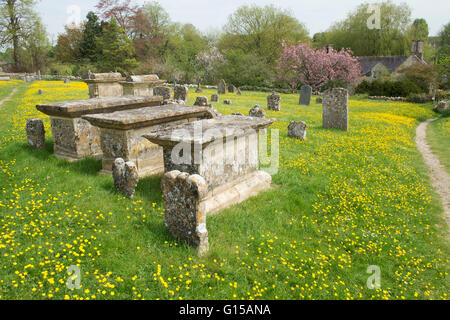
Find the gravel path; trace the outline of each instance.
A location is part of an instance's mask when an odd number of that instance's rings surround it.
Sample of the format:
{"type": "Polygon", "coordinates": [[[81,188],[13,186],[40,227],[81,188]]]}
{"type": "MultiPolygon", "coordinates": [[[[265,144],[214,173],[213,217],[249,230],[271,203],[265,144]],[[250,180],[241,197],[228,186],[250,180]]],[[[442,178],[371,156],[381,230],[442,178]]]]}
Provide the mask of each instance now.
{"type": "Polygon", "coordinates": [[[442,199],[444,210],[444,217],[450,228],[450,176],[447,172],[444,166],[442,166],[437,156],[434,155],[426,139],[427,126],[432,122],[438,119],[431,119],[422,123],[417,127],[416,132],[416,143],[419,150],[422,154],[426,164],[428,166],[433,187],[442,199]]]}

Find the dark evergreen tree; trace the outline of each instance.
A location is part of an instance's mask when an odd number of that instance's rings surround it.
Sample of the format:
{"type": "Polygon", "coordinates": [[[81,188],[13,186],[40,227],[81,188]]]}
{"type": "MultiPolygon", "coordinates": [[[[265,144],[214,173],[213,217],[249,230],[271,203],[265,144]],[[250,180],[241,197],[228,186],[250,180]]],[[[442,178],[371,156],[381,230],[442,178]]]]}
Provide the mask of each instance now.
{"type": "Polygon", "coordinates": [[[97,47],[96,38],[102,35],[102,30],[101,25],[97,15],[93,12],[89,12],[87,15],[87,20],[84,26],[83,34],[80,43],[79,52],[81,60],[86,60],[93,63],[97,62],[100,53],[97,47]]]}

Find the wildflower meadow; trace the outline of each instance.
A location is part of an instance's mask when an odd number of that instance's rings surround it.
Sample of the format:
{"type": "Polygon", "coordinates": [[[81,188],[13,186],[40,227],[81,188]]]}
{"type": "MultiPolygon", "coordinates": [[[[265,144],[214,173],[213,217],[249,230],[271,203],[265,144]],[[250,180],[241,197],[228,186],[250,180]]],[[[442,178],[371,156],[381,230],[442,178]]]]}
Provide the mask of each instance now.
{"type": "MultiPolygon", "coordinates": [[[[415,128],[422,121],[435,116],[431,104],[377,101],[354,97],[350,101],[350,132],[323,129],[322,124],[322,106],[315,103],[307,107],[298,105],[298,95],[282,94],[281,112],[267,111],[267,117],[278,118],[271,128],[280,130],[280,155],[279,170],[273,177],[273,189],[223,211],[221,215],[209,217],[210,252],[200,259],[191,247],[172,238],[164,226],[164,212],[159,175],[140,180],[134,200],[125,198],[114,190],[112,177],[97,174],[102,163],[94,158],[72,163],[53,157],[53,144],[49,119],[34,108],[38,103],[89,98],[87,87],[83,82],[38,81],[31,84],[15,81],[0,84],[0,100],[17,88],[11,99],[0,106],[0,299],[67,299],[84,300],[107,299],[234,299],[447,299],[450,287],[448,274],[449,256],[447,229],[439,199],[430,185],[425,165],[414,144],[415,128]],[[25,122],[32,117],[42,117],[46,127],[47,145],[46,150],[31,150],[26,143],[25,122]],[[308,123],[307,141],[287,138],[287,129],[291,119],[308,123]],[[379,270],[380,286],[369,286],[372,270],[379,270]],[[76,280],[67,270],[74,265],[81,271],[76,280]],[[80,289],[69,286],[74,281],[79,281],[80,289]]],[[[265,109],[267,93],[243,91],[241,97],[231,94],[221,95],[220,102],[214,105],[222,114],[245,113],[257,103],[265,109]],[[222,104],[225,99],[232,99],[232,105],[222,104]]],[[[199,95],[209,96],[215,92],[205,89],[201,95],[190,91],[188,105],[199,95]]],[[[448,121],[442,124],[448,134],[448,121]]]]}

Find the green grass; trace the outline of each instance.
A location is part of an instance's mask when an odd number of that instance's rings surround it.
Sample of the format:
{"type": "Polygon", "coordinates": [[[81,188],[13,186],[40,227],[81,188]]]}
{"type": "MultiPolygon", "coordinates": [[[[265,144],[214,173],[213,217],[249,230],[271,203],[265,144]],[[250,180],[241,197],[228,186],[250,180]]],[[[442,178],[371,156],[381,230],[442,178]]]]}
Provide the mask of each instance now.
{"type": "MultiPolygon", "coordinates": [[[[87,98],[87,90],[77,84],[65,85],[60,82],[21,85],[15,97],[0,109],[0,212],[0,299],[7,299],[347,299],[446,299],[449,291],[448,272],[449,247],[445,239],[447,231],[437,196],[431,189],[422,159],[414,145],[415,128],[418,123],[433,116],[430,105],[352,100],[350,106],[350,132],[322,129],[320,105],[299,106],[297,95],[282,95],[282,112],[267,112],[267,117],[276,117],[279,121],[271,127],[280,130],[280,169],[273,176],[274,188],[207,220],[211,251],[203,258],[196,257],[194,249],[172,238],[163,225],[163,203],[160,190],[160,176],[140,180],[134,201],[126,199],[114,191],[112,177],[97,175],[102,163],[92,159],[70,164],[53,156],[51,135],[47,134],[47,149],[42,151],[31,150],[25,143],[24,125],[26,118],[38,115],[33,106],[40,102],[87,98]],[[304,142],[286,137],[289,120],[304,120],[308,125],[308,139],[304,142]],[[78,264],[82,272],[82,290],[66,289],[67,267],[78,264]],[[370,290],[366,287],[367,267],[378,265],[381,271],[381,290],[370,290]],[[39,97],[35,92],[42,87],[47,93],[39,97]]],[[[265,109],[267,93],[243,92],[243,96],[223,95],[216,107],[224,114],[245,113],[258,102],[265,109]],[[234,103],[228,107],[221,102],[230,98],[234,103]]],[[[189,103],[193,103],[197,94],[190,92],[189,103]]],[[[205,90],[204,95],[210,96],[213,90],[205,90]]],[[[47,130],[50,122],[45,118],[47,130]]]]}
{"type": "Polygon", "coordinates": [[[11,92],[17,84],[17,81],[0,81],[0,101],[7,97],[11,92]]]}
{"type": "Polygon", "coordinates": [[[450,117],[444,117],[433,122],[428,126],[427,137],[433,151],[439,158],[441,164],[445,166],[448,172],[450,172],[450,144],[449,146],[450,138],[450,117]]]}

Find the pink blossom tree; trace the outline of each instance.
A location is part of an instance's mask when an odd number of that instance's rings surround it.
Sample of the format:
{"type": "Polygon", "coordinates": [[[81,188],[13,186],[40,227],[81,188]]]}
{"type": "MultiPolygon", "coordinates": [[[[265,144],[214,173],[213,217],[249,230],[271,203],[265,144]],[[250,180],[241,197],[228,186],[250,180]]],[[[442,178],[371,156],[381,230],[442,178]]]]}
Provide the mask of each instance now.
{"type": "Polygon", "coordinates": [[[332,49],[328,52],[324,49],[317,49],[311,48],[308,44],[299,42],[297,45],[288,46],[283,40],[283,51],[277,62],[278,77],[283,80],[289,83],[292,88],[297,88],[299,84],[308,84],[315,90],[319,90],[325,85],[332,81],[339,81],[350,84],[354,84],[360,76],[361,70],[360,64],[356,58],[352,56],[352,52],[348,49],[344,49],[337,51],[332,49]]]}

